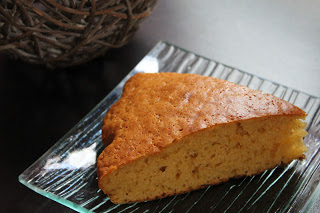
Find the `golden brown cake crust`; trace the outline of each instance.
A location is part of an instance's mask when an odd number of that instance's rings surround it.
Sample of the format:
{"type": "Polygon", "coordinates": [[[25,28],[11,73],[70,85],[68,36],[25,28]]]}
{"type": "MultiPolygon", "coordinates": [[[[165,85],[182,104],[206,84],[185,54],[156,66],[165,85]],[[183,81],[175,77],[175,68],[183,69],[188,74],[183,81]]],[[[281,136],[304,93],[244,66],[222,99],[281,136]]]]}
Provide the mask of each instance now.
{"type": "Polygon", "coordinates": [[[124,87],[124,90],[120,100],[111,107],[104,118],[102,132],[102,139],[107,147],[101,154],[97,161],[99,179],[108,174],[120,166],[135,160],[142,156],[157,153],[163,148],[177,140],[195,132],[217,125],[233,122],[269,116],[294,115],[306,116],[305,112],[297,107],[287,102],[268,94],[263,94],[259,91],[254,90],[219,79],[192,74],[162,73],[146,74],[138,73],[128,80],[124,87]]]}

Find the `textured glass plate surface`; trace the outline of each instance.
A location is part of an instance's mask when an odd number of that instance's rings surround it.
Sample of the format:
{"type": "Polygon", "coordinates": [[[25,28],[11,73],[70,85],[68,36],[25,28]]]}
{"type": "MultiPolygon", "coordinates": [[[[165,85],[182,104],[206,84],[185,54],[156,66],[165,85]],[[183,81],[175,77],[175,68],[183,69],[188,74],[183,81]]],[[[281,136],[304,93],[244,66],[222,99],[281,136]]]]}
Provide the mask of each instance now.
{"type": "Polygon", "coordinates": [[[225,212],[290,212],[307,211],[312,205],[320,193],[319,183],[320,165],[319,141],[320,135],[320,99],[244,72],[197,55],[165,42],[159,42],[143,60],[119,84],[112,92],[108,95],[83,119],[39,159],[19,176],[20,182],[35,191],[49,198],[80,212],[225,212]],[[123,86],[127,79],[138,72],[165,72],[194,73],[224,79],[272,94],[290,102],[305,110],[308,114],[307,121],[309,134],[303,139],[309,150],[306,156],[306,160],[300,161],[294,161],[286,167],[279,167],[255,176],[238,179],[234,179],[222,184],[184,194],[148,202],[120,205],[112,204],[109,199],[97,186],[96,159],[104,148],[101,139],[101,125],[103,117],[108,109],[121,95],[123,86]]]}

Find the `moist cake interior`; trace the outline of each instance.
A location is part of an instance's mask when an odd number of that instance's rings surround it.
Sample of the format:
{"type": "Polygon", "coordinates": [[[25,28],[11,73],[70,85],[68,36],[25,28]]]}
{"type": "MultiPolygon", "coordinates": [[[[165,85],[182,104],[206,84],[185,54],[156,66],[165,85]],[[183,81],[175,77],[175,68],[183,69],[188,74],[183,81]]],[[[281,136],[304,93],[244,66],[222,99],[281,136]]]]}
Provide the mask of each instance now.
{"type": "Polygon", "coordinates": [[[306,124],[300,120],[305,117],[296,115],[294,116],[286,115],[288,116],[276,116],[259,118],[219,125],[196,132],[172,143],[164,149],[157,153],[142,157],[136,160],[121,166],[109,175],[102,178],[100,187],[106,192],[114,203],[123,203],[150,200],[181,193],[226,181],[231,178],[254,175],[275,167],[281,162],[285,164],[291,163],[292,159],[303,158],[307,148],[303,145],[302,139],[306,134],[305,128],[306,124]]]}

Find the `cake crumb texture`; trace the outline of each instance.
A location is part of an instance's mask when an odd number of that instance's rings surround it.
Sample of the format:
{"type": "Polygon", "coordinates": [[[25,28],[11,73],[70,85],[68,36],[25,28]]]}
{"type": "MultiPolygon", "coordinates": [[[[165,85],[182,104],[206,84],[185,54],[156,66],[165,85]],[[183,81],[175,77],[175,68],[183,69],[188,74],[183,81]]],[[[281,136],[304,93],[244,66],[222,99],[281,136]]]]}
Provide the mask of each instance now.
{"type": "Polygon", "coordinates": [[[220,183],[234,177],[239,177],[257,174],[274,167],[281,163],[288,164],[294,159],[302,158],[307,150],[301,139],[307,134],[305,130],[306,124],[300,120],[306,116],[304,111],[289,103],[273,96],[219,79],[190,74],[164,73],[157,74],[137,74],[127,81],[122,96],[108,111],[103,121],[102,138],[106,148],[97,159],[99,187],[107,194],[113,203],[123,203],[150,200],[181,193],[211,185],[220,183]]]}

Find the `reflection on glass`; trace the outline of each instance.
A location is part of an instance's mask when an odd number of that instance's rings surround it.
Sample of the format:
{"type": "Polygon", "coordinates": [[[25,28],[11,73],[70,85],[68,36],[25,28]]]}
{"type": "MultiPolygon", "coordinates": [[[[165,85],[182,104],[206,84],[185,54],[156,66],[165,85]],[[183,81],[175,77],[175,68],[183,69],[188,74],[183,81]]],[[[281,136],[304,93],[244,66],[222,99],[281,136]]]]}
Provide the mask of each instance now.
{"type": "Polygon", "coordinates": [[[76,150],[72,152],[70,152],[62,161],[61,156],[55,156],[54,158],[48,159],[44,167],[45,170],[51,170],[68,169],[72,170],[75,169],[86,168],[96,163],[96,156],[97,154],[95,150],[96,146],[96,143],[93,143],[92,145],[88,147],[81,150],[76,150]]]}
{"type": "Polygon", "coordinates": [[[135,68],[135,70],[139,72],[150,73],[155,73],[159,72],[159,67],[158,60],[155,58],[151,56],[146,56],[140,63],[139,62],[135,68]]]}

